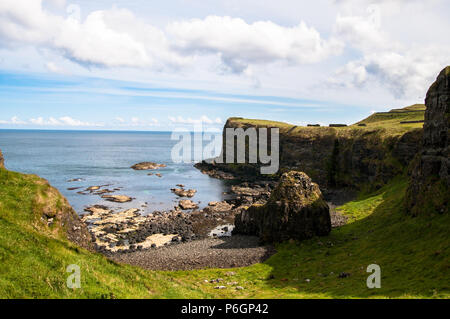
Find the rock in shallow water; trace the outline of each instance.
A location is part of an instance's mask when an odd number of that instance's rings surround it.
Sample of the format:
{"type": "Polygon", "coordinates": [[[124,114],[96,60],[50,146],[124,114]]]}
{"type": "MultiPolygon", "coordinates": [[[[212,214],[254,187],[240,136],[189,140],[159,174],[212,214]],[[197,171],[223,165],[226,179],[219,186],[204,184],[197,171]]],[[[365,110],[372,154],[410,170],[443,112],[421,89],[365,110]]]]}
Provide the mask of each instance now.
{"type": "Polygon", "coordinates": [[[134,199],[128,196],[122,195],[104,195],[101,197],[108,201],[120,203],[130,202],[134,199]]]}
{"type": "Polygon", "coordinates": [[[179,207],[184,210],[195,209],[199,208],[198,207],[198,205],[192,201],[190,200],[181,200],[179,203],[179,207]]]}
{"type": "Polygon", "coordinates": [[[187,197],[191,198],[195,195],[197,191],[194,189],[184,190],[186,189],[180,188],[174,188],[170,190],[175,194],[180,197],[187,197]]]}
{"type": "Polygon", "coordinates": [[[152,162],[142,162],[132,166],[131,168],[135,170],[151,170],[166,167],[166,165],[164,164],[160,164],[152,162]]]}
{"type": "Polygon", "coordinates": [[[272,193],[268,201],[265,205],[254,205],[236,216],[234,234],[258,235],[263,243],[279,242],[291,239],[300,240],[311,238],[317,235],[322,236],[327,235],[331,230],[331,222],[328,204],[323,199],[318,185],[312,182],[310,178],[303,172],[292,171],[282,175],[279,184],[272,193]]]}

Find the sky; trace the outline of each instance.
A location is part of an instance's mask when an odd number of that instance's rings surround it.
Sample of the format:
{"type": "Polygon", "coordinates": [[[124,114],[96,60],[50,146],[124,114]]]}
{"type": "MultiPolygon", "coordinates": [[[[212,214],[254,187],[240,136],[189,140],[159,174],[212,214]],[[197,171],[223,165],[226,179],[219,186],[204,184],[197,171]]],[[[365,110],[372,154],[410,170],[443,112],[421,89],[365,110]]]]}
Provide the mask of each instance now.
{"type": "Polygon", "coordinates": [[[450,7],[447,0],[320,0],[312,1],[290,0],[265,1],[249,0],[139,0],[129,1],[4,0],[0,0],[0,129],[158,130],[167,131],[199,125],[220,130],[227,118],[233,116],[284,121],[295,125],[341,123],[351,124],[373,113],[423,102],[427,90],[441,69],[450,64],[450,19],[450,7]]]}

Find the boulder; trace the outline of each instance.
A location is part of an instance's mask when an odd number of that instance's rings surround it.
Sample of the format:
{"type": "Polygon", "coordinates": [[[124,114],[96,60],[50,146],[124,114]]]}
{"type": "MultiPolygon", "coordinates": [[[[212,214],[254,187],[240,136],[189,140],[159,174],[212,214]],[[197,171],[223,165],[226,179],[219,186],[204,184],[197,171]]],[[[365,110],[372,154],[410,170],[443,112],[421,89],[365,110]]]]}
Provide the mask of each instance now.
{"type": "Polygon", "coordinates": [[[166,167],[166,165],[164,164],[160,164],[152,162],[142,162],[131,166],[132,169],[137,170],[151,170],[166,167]]]}
{"type": "Polygon", "coordinates": [[[4,168],[4,158],[0,149],[0,168],[4,168]]]}
{"type": "Polygon", "coordinates": [[[449,201],[450,175],[450,65],[440,72],[436,80],[428,90],[425,102],[426,106],[424,127],[423,127],[422,150],[416,158],[411,173],[411,180],[406,195],[406,199],[405,203],[407,212],[412,215],[417,215],[428,212],[448,213],[449,209],[448,202],[449,201]]]}
{"type": "Polygon", "coordinates": [[[178,196],[181,197],[188,197],[190,198],[194,196],[197,191],[194,189],[184,190],[186,189],[180,188],[174,188],[170,190],[178,196]]]}
{"type": "Polygon", "coordinates": [[[198,205],[192,201],[190,200],[180,200],[179,205],[180,208],[184,210],[197,209],[198,207],[198,205]]]}
{"type": "Polygon", "coordinates": [[[305,173],[297,171],[291,171],[283,174],[278,185],[272,193],[267,203],[263,205],[253,205],[236,216],[234,234],[258,235],[262,243],[266,243],[279,242],[291,239],[298,240],[302,240],[317,236],[323,236],[328,234],[331,230],[331,221],[328,204],[323,200],[321,192],[317,184],[313,183],[305,173]]]}

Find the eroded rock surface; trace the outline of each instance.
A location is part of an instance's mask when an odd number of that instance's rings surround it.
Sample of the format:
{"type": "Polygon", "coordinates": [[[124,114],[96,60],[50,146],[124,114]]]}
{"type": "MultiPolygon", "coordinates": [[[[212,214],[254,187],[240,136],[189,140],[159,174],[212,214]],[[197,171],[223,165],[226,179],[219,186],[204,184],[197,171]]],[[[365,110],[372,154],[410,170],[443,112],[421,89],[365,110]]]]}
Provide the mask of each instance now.
{"type": "Polygon", "coordinates": [[[187,197],[191,198],[195,195],[197,191],[194,189],[190,189],[186,190],[183,188],[174,188],[170,190],[178,196],[181,197],[187,197]]]}
{"type": "Polygon", "coordinates": [[[425,102],[427,107],[425,114],[425,121],[423,133],[422,150],[417,159],[411,173],[412,177],[407,193],[406,200],[406,207],[409,214],[418,215],[427,212],[436,212],[444,213],[449,211],[448,207],[450,182],[450,70],[450,65],[442,70],[434,83],[428,91],[425,102]]]}
{"type": "Polygon", "coordinates": [[[198,207],[198,205],[192,201],[190,200],[180,200],[179,205],[180,208],[184,210],[197,209],[198,207]]]}
{"type": "Polygon", "coordinates": [[[313,237],[317,235],[322,236],[327,235],[331,230],[331,223],[329,209],[328,205],[323,199],[318,185],[312,182],[310,178],[303,172],[291,171],[291,172],[283,174],[278,185],[272,193],[267,203],[263,205],[254,205],[236,216],[234,234],[257,235],[263,243],[278,242],[290,239],[301,240],[313,237]]]}

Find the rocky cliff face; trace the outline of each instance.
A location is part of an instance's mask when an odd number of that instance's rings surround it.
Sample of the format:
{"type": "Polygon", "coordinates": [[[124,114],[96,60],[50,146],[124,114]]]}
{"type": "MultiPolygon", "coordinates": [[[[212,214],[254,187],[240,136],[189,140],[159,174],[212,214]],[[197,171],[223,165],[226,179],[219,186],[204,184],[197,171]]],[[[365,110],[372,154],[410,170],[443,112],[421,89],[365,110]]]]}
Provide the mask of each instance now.
{"type": "Polygon", "coordinates": [[[327,235],[331,230],[331,222],[329,208],[324,200],[317,184],[313,183],[309,177],[303,172],[291,171],[291,172],[283,174],[278,185],[272,193],[268,201],[265,205],[254,205],[236,216],[235,221],[235,228],[233,233],[238,234],[257,235],[262,243],[268,243],[279,242],[291,239],[300,240],[311,238],[317,235],[322,236],[327,235]]]}
{"type": "Polygon", "coordinates": [[[408,212],[413,215],[417,215],[429,212],[449,212],[448,203],[450,196],[449,187],[450,189],[450,132],[450,66],[447,66],[439,75],[434,83],[427,92],[425,120],[421,152],[416,159],[415,164],[411,172],[412,177],[410,185],[407,193],[406,206],[408,212]]]}
{"type": "MultiPolygon", "coordinates": [[[[320,127],[298,127],[284,123],[263,121],[256,121],[237,118],[232,118],[227,121],[224,130],[227,128],[276,127],[280,128],[280,170],[276,179],[283,173],[292,170],[303,171],[321,186],[322,190],[335,187],[356,187],[369,183],[375,186],[382,185],[393,177],[401,173],[419,151],[422,134],[422,129],[413,129],[400,133],[390,134],[385,128],[370,128],[355,126],[342,128],[320,127]]],[[[210,165],[210,171],[218,170],[240,176],[246,179],[259,178],[267,178],[267,176],[259,176],[260,164],[218,164],[210,165]]],[[[207,171],[207,164],[199,165],[202,170],[207,171]]],[[[227,150],[224,146],[222,153],[224,157],[227,150]]]]}
{"type": "Polygon", "coordinates": [[[4,160],[1,150],[0,151],[0,168],[4,168],[4,160]]]}

